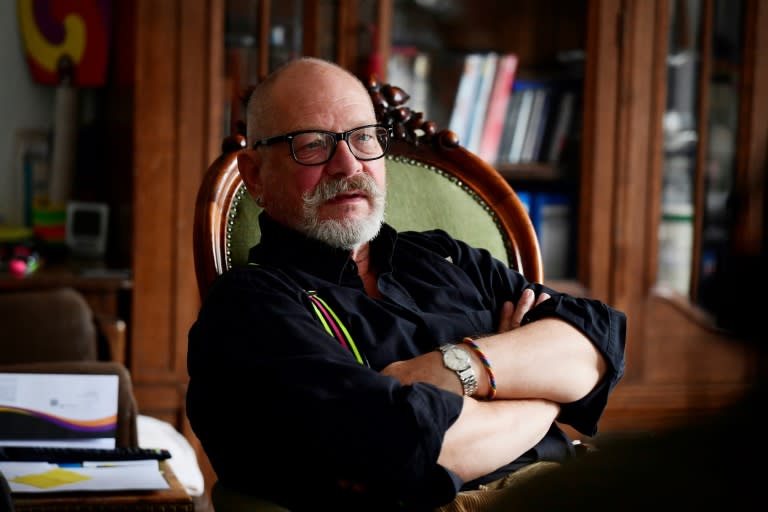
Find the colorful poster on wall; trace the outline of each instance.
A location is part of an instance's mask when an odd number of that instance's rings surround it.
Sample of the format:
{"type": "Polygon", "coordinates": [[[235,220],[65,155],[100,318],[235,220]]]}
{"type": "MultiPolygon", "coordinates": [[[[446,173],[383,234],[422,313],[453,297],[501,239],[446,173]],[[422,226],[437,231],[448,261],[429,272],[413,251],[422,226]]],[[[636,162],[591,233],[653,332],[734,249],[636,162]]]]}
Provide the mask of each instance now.
{"type": "Polygon", "coordinates": [[[36,82],[47,85],[58,85],[61,81],[59,70],[63,58],[68,58],[73,67],[72,85],[76,87],[91,87],[104,85],[106,81],[110,41],[112,8],[110,0],[17,0],[18,20],[26,59],[31,75],[36,82]]]}

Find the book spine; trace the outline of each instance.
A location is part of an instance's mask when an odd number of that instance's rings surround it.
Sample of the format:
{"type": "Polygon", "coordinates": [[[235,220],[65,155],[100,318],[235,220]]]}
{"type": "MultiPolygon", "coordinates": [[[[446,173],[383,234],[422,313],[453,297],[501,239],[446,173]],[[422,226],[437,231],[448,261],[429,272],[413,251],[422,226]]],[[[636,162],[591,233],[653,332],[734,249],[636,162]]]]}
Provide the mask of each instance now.
{"type": "Polygon", "coordinates": [[[483,56],[480,54],[467,54],[464,59],[464,65],[462,74],[457,91],[449,124],[449,129],[457,134],[460,144],[466,145],[468,141],[469,129],[469,124],[478,86],[483,56]]]}
{"type": "Polygon", "coordinates": [[[571,251],[573,227],[572,223],[573,215],[573,202],[570,196],[564,193],[548,192],[534,192],[531,197],[530,216],[541,247],[542,261],[546,279],[564,279],[570,277],[570,264],[573,260],[571,251]]]}
{"type": "Polygon", "coordinates": [[[540,121],[537,128],[537,132],[533,144],[533,148],[530,157],[532,161],[540,161],[542,160],[541,156],[543,144],[546,136],[551,129],[553,114],[554,91],[551,89],[547,89],[544,96],[540,121]]]}
{"type": "Polygon", "coordinates": [[[490,97],[497,67],[498,58],[498,54],[492,52],[484,55],[479,79],[477,93],[471,115],[471,120],[468,132],[468,140],[466,146],[468,150],[476,154],[479,153],[480,142],[482,138],[490,97]]]}
{"type": "Polygon", "coordinates": [[[387,75],[389,83],[402,89],[410,95],[409,106],[415,112],[421,112],[427,115],[427,94],[430,65],[428,54],[420,51],[414,47],[393,47],[390,59],[387,65],[387,75]]]}
{"type": "Polygon", "coordinates": [[[495,156],[496,164],[509,163],[509,155],[516,127],[516,124],[522,99],[522,91],[512,89],[504,119],[504,125],[498,150],[495,156]]]}
{"type": "Polygon", "coordinates": [[[558,162],[564,146],[572,122],[575,98],[575,93],[572,91],[565,91],[560,98],[557,109],[557,113],[554,119],[554,125],[546,155],[546,160],[553,163],[558,162]]]}
{"type": "Polygon", "coordinates": [[[522,95],[520,107],[515,124],[514,135],[508,157],[509,163],[519,163],[521,158],[522,150],[529,121],[535,94],[535,89],[527,88],[521,91],[522,95]]]}
{"type": "Polygon", "coordinates": [[[490,163],[496,163],[499,152],[509,105],[518,62],[518,57],[514,54],[505,54],[500,56],[487,110],[485,123],[478,153],[480,157],[490,163]]]}
{"type": "Polygon", "coordinates": [[[541,124],[544,113],[544,104],[548,90],[542,88],[535,89],[531,107],[531,112],[520,154],[520,162],[529,162],[533,160],[533,150],[536,143],[536,140],[539,135],[539,128],[541,124]]]}
{"type": "Polygon", "coordinates": [[[413,67],[413,83],[411,95],[411,109],[415,112],[422,112],[425,117],[430,117],[428,110],[429,84],[429,79],[431,64],[429,55],[420,51],[414,58],[413,67]]]}

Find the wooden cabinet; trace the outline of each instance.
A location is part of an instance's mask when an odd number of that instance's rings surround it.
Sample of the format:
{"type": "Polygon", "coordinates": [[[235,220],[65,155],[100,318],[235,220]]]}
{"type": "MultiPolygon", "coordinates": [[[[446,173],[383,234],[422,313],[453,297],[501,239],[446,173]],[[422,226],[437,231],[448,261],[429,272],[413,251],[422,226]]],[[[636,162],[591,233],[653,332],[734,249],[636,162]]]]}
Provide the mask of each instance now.
{"type": "MultiPolygon", "coordinates": [[[[394,47],[402,43],[417,44],[435,32],[420,27],[413,2],[214,0],[140,0],[116,3],[116,51],[111,82],[114,170],[122,186],[116,187],[115,200],[129,245],[133,278],[130,367],[141,412],[173,422],[194,440],[184,417],[187,333],[200,307],[192,263],[191,238],[195,193],[205,169],[219,152],[220,142],[240,116],[236,98],[241,85],[260,77],[285,57],[297,53],[331,58],[364,77],[373,70],[383,74],[394,47]],[[397,30],[410,20],[411,41],[397,30]]],[[[715,327],[713,316],[685,295],[669,293],[657,284],[664,146],[662,123],[667,102],[670,0],[517,0],[506,2],[431,2],[446,8],[463,7],[461,23],[448,27],[438,49],[516,51],[523,66],[546,63],[563,50],[582,50],[580,129],[577,162],[571,185],[577,196],[574,275],[553,285],[597,297],[627,312],[629,319],[627,372],[607,410],[602,430],[642,430],[668,427],[689,414],[714,412],[744,391],[755,371],[744,347],[715,327]]],[[[739,113],[735,180],[764,183],[768,139],[768,99],[760,93],[768,84],[768,4],[758,0],[744,0],[743,50],[740,54],[739,113]]],[[[744,219],[732,235],[743,255],[756,254],[764,242],[764,190],[752,186],[744,219]]],[[[717,17],[714,0],[698,1],[706,16],[717,17]]]]}
{"type": "MultiPolygon", "coordinates": [[[[581,172],[591,170],[605,178],[587,185],[582,178],[582,193],[606,187],[613,189],[613,199],[598,210],[597,204],[579,215],[592,217],[590,223],[597,232],[599,223],[609,221],[611,229],[580,250],[588,265],[581,267],[580,277],[591,292],[628,312],[630,320],[627,374],[609,407],[603,427],[658,428],[671,425],[688,416],[713,413],[740,394],[755,376],[754,359],[745,346],[717,325],[723,311],[705,310],[694,293],[681,293],[660,280],[660,233],[665,176],[670,171],[665,142],[665,114],[674,101],[667,91],[675,78],[668,66],[677,56],[669,49],[676,7],[697,8],[702,14],[698,28],[688,32],[699,40],[701,64],[711,63],[710,50],[720,2],[657,2],[626,2],[617,10],[620,44],[615,47],[616,71],[606,89],[594,91],[594,111],[600,111],[607,95],[615,106],[615,118],[603,124],[603,136],[590,137],[588,123],[593,109],[585,109],[585,155],[581,172]],[[602,256],[599,260],[587,254],[595,247],[602,256]],[[589,161],[589,151],[600,158],[589,161]]],[[[738,89],[739,133],[734,179],[762,184],[747,191],[751,205],[748,213],[754,219],[764,219],[765,129],[754,129],[768,113],[764,102],[754,92],[761,87],[754,79],[767,65],[759,50],[765,48],[766,38],[761,33],[768,24],[766,7],[762,2],[744,1],[743,26],[738,28],[743,47],[738,56],[746,79],[738,89]]],[[[689,172],[694,193],[695,217],[693,239],[700,240],[705,208],[702,183],[707,175],[704,155],[713,141],[699,132],[694,151],[699,162],[689,172]]],[[[731,257],[757,261],[764,239],[763,228],[753,228],[748,235],[739,234],[745,226],[737,226],[726,236],[733,241],[731,257]]],[[[700,117],[706,112],[709,71],[704,69],[692,92],[700,117]]],[[[704,245],[693,240],[684,257],[696,262],[704,245]]],[[[736,276],[721,275],[724,283],[736,276]]],[[[596,76],[595,81],[610,79],[596,76]]]]}
{"type": "MultiPolygon", "coordinates": [[[[426,12],[413,1],[395,1],[390,23],[408,23],[409,30],[390,29],[391,45],[415,45],[432,52],[515,52],[519,57],[518,76],[545,74],[574,77],[573,63],[559,57],[582,55],[575,76],[581,84],[581,105],[576,162],[565,162],[567,170],[550,165],[497,165],[516,189],[534,186],[545,191],[573,187],[577,209],[572,251],[575,262],[573,273],[550,283],[554,286],[599,298],[627,312],[629,319],[626,378],[618,387],[602,424],[603,430],[639,430],[667,428],[694,414],[712,414],[748,388],[756,370],[751,352],[720,325],[724,310],[706,306],[700,293],[708,230],[723,229],[720,248],[737,261],[757,260],[764,240],[763,232],[766,154],[766,102],[755,91],[765,88],[765,29],[768,25],[766,6],[756,1],[597,0],[488,3],[480,2],[450,2],[451,12],[426,12]],[[680,294],[665,281],[663,206],[669,178],[670,107],[684,95],[699,120],[689,151],[692,162],[686,174],[693,213],[688,247],[676,249],[675,256],[690,263],[690,285],[680,294]],[[719,140],[706,133],[712,119],[714,93],[720,89],[725,74],[739,118],[730,126],[739,132],[732,142],[730,176],[720,181],[730,181],[748,206],[733,213],[743,218],[732,226],[717,225],[710,209],[716,163],[711,146],[719,140]],[[698,66],[690,90],[683,90],[674,67],[681,53],[670,40],[675,36],[697,50],[685,53],[698,66]],[[731,60],[720,57],[726,44],[731,60]]],[[[722,304],[732,303],[733,294],[719,298],[722,304]]],[[[387,59],[387,41],[378,45],[387,59]]],[[[733,278],[724,272],[719,278],[724,283],[733,278]]],[[[681,244],[683,237],[673,234],[673,243],[681,244]]]]}

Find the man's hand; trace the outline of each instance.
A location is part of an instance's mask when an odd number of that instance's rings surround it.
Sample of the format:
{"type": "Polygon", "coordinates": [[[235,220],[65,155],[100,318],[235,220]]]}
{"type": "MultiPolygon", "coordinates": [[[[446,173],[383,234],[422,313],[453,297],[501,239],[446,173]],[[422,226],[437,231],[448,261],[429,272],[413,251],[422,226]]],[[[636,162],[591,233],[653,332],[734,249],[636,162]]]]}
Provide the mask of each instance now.
{"type": "Polygon", "coordinates": [[[454,372],[446,369],[442,363],[442,354],[436,350],[410,359],[391,363],[381,370],[379,374],[396,378],[404,385],[409,385],[415,382],[429,382],[443,389],[462,395],[463,391],[461,383],[454,372]]]}
{"type": "Polygon", "coordinates": [[[542,302],[550,298],[550,295],[546,293],[541,293],[537,299],[533,290],[527,287],[522,293],[517,305],[510,301],[506,301],[503,305],[500,315],[499,329],[499,333],[505,332],[520,327],[524,315],[531,309],[542,302]]]}

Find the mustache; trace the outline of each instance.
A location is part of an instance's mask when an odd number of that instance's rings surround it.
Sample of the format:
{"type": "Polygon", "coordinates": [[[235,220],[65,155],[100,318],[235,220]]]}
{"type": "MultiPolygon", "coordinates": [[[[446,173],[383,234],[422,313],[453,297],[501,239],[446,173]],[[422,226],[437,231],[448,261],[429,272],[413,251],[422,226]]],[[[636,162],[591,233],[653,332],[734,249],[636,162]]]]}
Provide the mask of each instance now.
{"type": "Polygon", "coordinates": [[[342,193],[363,193],[370,198],[377,198],[382,195],[373,178],[366,174],[358,174],[345,178],[329,178],[320,182],[312,192],[304,195],[305,202],[314,205],[318,205],[325,201],[329,200],[342,193]]]}

